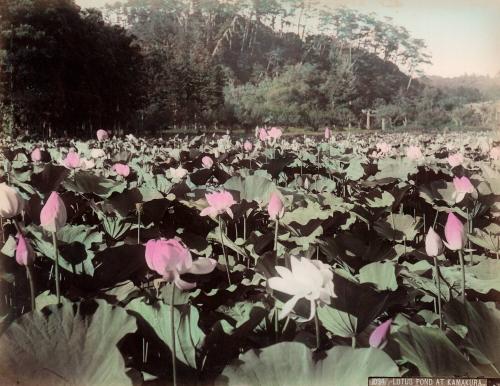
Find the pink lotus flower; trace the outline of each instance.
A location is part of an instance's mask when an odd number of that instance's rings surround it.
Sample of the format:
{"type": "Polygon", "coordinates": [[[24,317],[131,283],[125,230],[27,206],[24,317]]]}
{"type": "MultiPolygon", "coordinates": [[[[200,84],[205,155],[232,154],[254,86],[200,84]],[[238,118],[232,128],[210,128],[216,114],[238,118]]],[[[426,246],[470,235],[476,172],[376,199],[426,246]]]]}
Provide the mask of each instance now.
{"type": "Polygon", "coordinates": [[[259,138],[261,141],[265,141],[270,138],[269,137],[268,133],[264,128],[260,128],[259,133],[259,138]]]}
{"type": "Polygon", "coordinates": [[[489,155],[492,160],[499,160],[500,158],[500,147],[498,146],[491,148],[489,155]]]}
{"type": "Polygon", "coordinates": [[[67,219],[67,215],[66,208],[64,203],[60,197],[57,192],[53,191],[50,195],[48,199],[42,209],[40,213],[40,225],[46,230],[50,232],[55,232],[63,227],[66,223],[67,219]]]}
{"type": "Polygon", "coordinates": [[[204,156],[202,159],[202,164],[204,168],[210,169],[213,165],[214,163],[211,157],[207,156],[204,156]]]}
{"type": "Polygon", "coordinates": [[[455,153],[455,154],[448,156],[447,160],[449,164],[452,168],[460,165],[463,163],[464,159],[463,155],[460,153],[455,153]]]}
{"type": "Polygon", "coordinates": [[[73,169],[79,168],[80,166],[80,158],[78,154],[74,150],[70,150],[63,161],[63,165],[68,168],[73,169]]]}
{"type": "Polygon", "coordinates": [[[430,257],[435,257],[443,253],[444,248],[443,243],[440,237],[434,230],[432,227],[430,227],[426,236],[425,241],[425,246],[426,254],[430,257]]]}
{"type": "Polygon", "coordinates": [[[382,349],[387,342],[387,338],[390,332],[390,328],[392,323],[392,319],[388,319],[388,320],[384,322],[374,329],[369,338],[369,344],[371,347],[378,348],[382,349]]]}
{"type": "Polygon", "coordinates": [[[250,152],[251,152],[253,148],[253,144],[249,141],[247,141],[249,140],[245,141],[243,146],[245,151],[250,152]]]}
{"type": "Polygon", "coordinates": [[[406,156],[411,160],[419,160],[423,158],[423,155],[419,147],[417,146],[409,146],[406,151],[406,156]]]}
{"type": "Polygon", "coordinates": [[[331,138],[332,133],[330,129],[331,128],[326,127],[324,130],[324,137],[327,141],[328,140],[331,138]]]}
{"type": "Polygon", "coordinates": [[[130,168],[128,165],[121,163],[117,163],[113,165],[112,170],[114,170],[116,174],[121,175],[119,176],[127,177],[130,173],[130,168]]]}
{"type": "Polygon", "coordinates": [[[216,266],[216,261],[209,258],[200,258],[193,262],[190,251],[176,239],[160,239],[158,240],[150,240],[146,243],[145,256],[146,262],[149,268],[162,276],[164,280],[174,283],[180,290],[188,290],[196,287],[196,283],[190,283],[181,279],[179,276],[185,273],[196,274],[206,274],[212,272],[216,266]]]}
{"type": "Polygon", "coordinates": [[[388,154],[391,151],[392,147],[391,145],[386,143],[387,142],[380,142],[382,143],[378,143],[376,146],[379,152],[384,155],[388,154]]]}
{"type": "Polygon", "coordinates": [[[463,249],[466,243],[467,239],[464,227],[462,223],[454,214],[450,212],[448,216],[447,221],[445,227],[445,236],[446,240],[444,243],[448,249],[453,250],[459,250],[463,249]]]}
{"type": "Polygon", "coordinates": [[[279,139],[282,135],[283,134],[281,129],[277,127],[272,127],[268,132],[268,134],[269,138],[274,139],[279,139]]]}
{"type": "Polygon", "coordinates": [[[42,157],[41,150],[39,148],[35,148],[31,153],[31,159],[33,162],[37,162],[41,161],[42,157]]]}
{"type": "Polygon", "coordinates": [[[5,218],[11,218],[16,216],[21,213],[24,208],[24,200],[17,191],[17,190],[9,186],[5,183],[0,183],[0,217],[5,218]]]}
{"type": "Polygon", "coordinates": [[[277,220],[277,219],[282,217],[284,213],[284,205],[282,200],[279,194],[275,192],[271,193],[271,194],[268,206],[268,213],[271,220],[277,220]]]}
{"type": "Polygon", "coordinates": [[[34,252],[28,240],[26,240],[22,234],[18,234],[18,240],[16,248],[15,255],[16,260],[19,265],[25,266],[33,264],[35,256],[34,252]]]}
{"type": "Polygon", "coordinates": [[[457,204],[462,201],[467,193],[472,194],[474,198],[477,198],[477,192],[469,179],[465,176],[461,177],[454,177],[453,182],[455,189],[455,191],[453,195],[457,204]]]}
{"type": "Polygon", "coordinates": [[[233,219],[233,213],[230,207],[236,203],[230,193],[226,191],[220,191],[222,192],[207,193],[205,196],[209,206],[201,211],[200,214],[202,216],[209,216],[214,217],[222,214],[225,212],[233,219]]]}
{"type": "Polygon", "coordinates": [[[99,129],[96,133],[98,141],[103,141],[108,139],[109,137],[107,130],[99,129]]]}

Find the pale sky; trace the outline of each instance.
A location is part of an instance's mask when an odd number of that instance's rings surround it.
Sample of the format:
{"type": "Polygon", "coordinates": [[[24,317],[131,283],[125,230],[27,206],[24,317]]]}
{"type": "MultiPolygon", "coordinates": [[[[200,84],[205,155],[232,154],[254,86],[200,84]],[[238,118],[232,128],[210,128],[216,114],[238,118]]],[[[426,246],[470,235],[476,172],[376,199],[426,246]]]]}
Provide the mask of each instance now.
{"type": "MultiPolygon", "coordinates": [[[[343,5],[364,12],[374,12],[381,16],[389,16],[394,19],[394,23],[406,27],[413,37],[425,40],[432,56],[433,64],[424,68],[427,75],[456,76],[464,74],[496,75],[500,70],[500,0],[316,0],[320,3],[334,7],[343,5]]],[[[108,2],[112,3],[116,0],[75,0],[81,7],[99,7],[108,2]]]]}

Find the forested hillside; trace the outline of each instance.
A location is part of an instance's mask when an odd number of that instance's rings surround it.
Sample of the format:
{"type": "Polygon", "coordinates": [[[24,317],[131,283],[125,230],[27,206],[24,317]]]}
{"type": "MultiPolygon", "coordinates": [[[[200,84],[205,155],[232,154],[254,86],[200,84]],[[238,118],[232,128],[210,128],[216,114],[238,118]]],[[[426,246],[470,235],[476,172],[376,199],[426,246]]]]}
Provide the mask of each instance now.
{"type": "Polygon", "coordinates": [[[391,20],[345,8],[332,9],[320,8],[305,0],[260,0],[234,2],[210,0],[131,0],[109,6],[102,10],[81,10],[70,0],[5,0],[0,7],[1,52],[0,59],[1,74],[0,99],[4,130],[25,129],[87,135],[99,128],[154,132],[165,129],[194,128],[251,128],[262,123],[310,128],[333,127],[364,127],[368,109],[375,118],[371,127],[379,127],[383,117],[390,127],[405,125],[424,127],[455,125],[477,125],[486,121],[463,105],[484,100],[485,96],[473,86],[439,87],[420,81],[422,65],[430,61],[425,43],[391,20]],[[458,113],[463,119],[454,119],[458,113]]]}

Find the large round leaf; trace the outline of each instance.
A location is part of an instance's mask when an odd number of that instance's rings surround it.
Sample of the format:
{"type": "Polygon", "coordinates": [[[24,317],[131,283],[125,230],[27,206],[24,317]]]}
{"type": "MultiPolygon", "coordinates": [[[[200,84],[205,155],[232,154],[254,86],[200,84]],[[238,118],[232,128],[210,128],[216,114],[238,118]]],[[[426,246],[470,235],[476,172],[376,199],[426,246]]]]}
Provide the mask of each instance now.
{"type": "Polygon", "coordinates": [[[242,355],[234,362],[225,368],[218,380],[219,385],[230,385],[277,386],[281,385],[294,386],[305,385],[318,386],[335,385],[366,386],[369,376],[382,376],[391,377],[399,375],[398,368],[389,356],[379,349],[367,348],[354,349],[349,347],[339,346],[333,348],[326,352],[324,357],[315,363],[313,359],[311,350],[301,343],[291,342],[286,342],[270,346],[258,351],[251,350],[242,355]]]}
{"type": "MultiPolygon", "coordinates": [[[[176,350],[175,355],[178,360],[191,367],[196,369],[196,354],[205,336],[205,335],[198,325],[199,315],[198,310],[192,306],[187,305],[174,308],[174,319],[176,346],[176,350]]],[[[127,305],[127,309],[139,315],[149,324],[156,334],[170,349],[172,348],[171,321],[170,306],[160,302],[153,305],[148,304],[141,298],[136,298],[127,305]]]]}
{"type": "Polygon", "coordinates": [[[124,336],[136,330],[136,320],[123,309],[114,307],[99,299],[97,302],[73,304],[65,301],[61,307],[54,305],[47,306],[43,312],[37,311],[23,315],[9,327],[0,339],[0,384],[5,385],[13,384],[54,386],[59,385],[132,385],[132,381],[126,374],[125,362],[116,345],[124,336]]]}
{"type": "Polygon", "coordinates": [[[408,324],[398,330],[393,336],[400,346],[402,357],[417,367],[421,376],[429,377],[432,376],[454,376],[465,375],[472,376],[479,375],[478,370],[464,357],[460,351],[445,334],[445,333],[437,328],[432,327],[416,326],[408,324]]]}

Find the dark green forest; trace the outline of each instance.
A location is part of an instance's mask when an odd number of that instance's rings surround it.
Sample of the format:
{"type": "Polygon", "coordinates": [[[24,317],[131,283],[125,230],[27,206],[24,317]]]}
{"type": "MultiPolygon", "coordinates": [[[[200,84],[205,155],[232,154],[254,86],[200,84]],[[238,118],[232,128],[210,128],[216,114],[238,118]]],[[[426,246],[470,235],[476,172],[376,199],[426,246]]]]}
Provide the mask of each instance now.
{"type": "Polygon", "coordinates": [[[380,127],[382,118],[389,128],[485,127],[491,117],[491,111],[481,103],[492,96],[474,85],[444,83],[422,77],[422,66],[430,62],[425,43],[388,19],[346,8],[323,9],[306,0],[253,0],[233,2],[213,0],[132,0],[108,6],[103,10],[81,9],[71,0],[0,0],[0,111],[3,131],[11,133],[21,130],[45,134],[50,133],[87,136],[100,128],[152,134],[163,130],[248,129],[263,124],[312,129],[328,126],[339,129],[365,127],[367,110],[373,115],[372,128],[380,127]]]}

